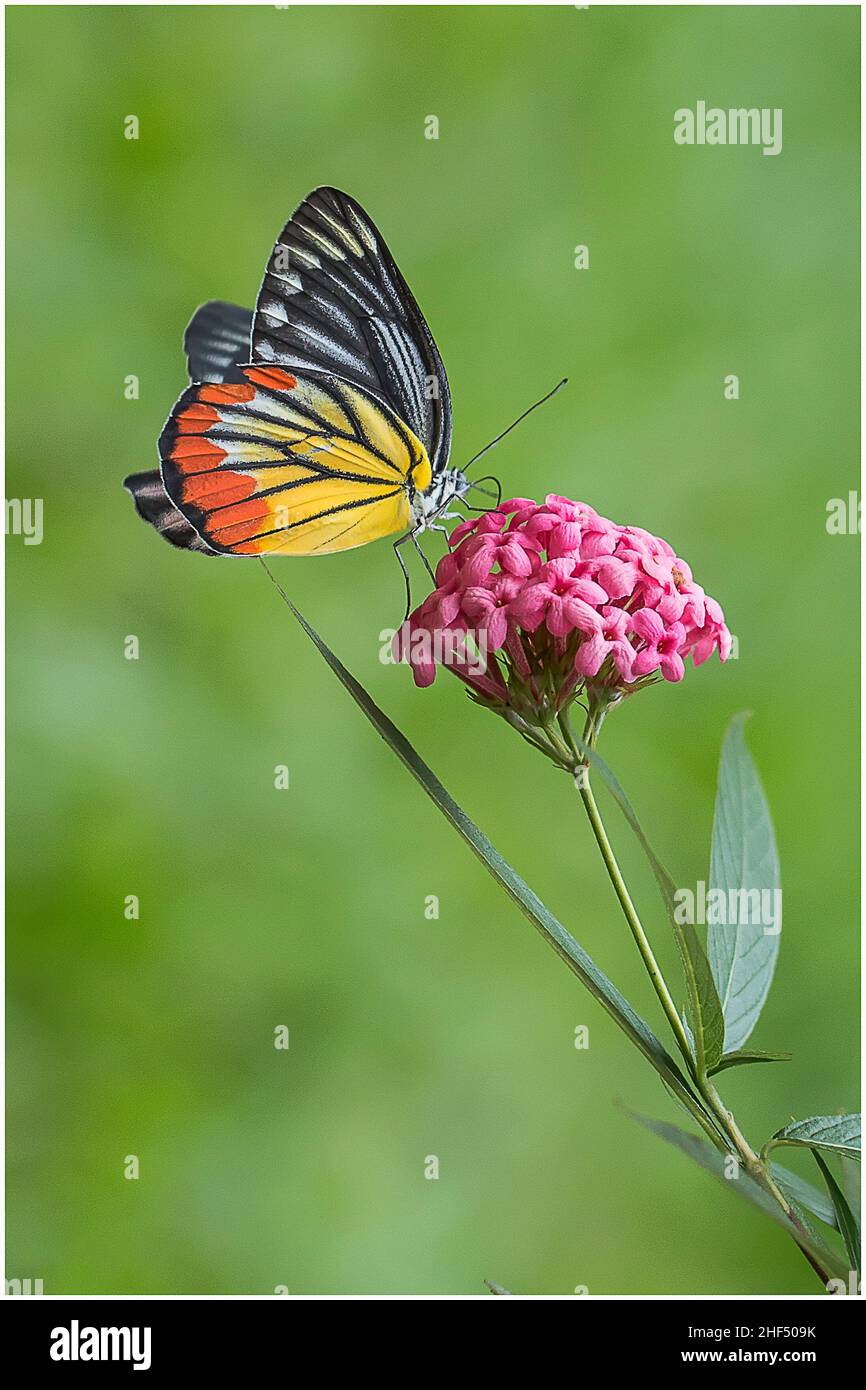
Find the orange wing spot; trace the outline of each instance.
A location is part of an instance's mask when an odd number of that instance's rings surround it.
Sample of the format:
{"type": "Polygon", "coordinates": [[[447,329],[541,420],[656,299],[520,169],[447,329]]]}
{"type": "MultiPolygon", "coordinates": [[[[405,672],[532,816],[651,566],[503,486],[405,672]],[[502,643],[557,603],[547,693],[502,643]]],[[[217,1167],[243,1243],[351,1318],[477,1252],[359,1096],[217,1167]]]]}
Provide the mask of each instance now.
{"type": "Polygon", "coordinates": [[[185,480],[183,486],[183,498],[185,502],[195,502],[202,510],[207,511],[215,507],[243,501],[255,491],[256,485],[255,481],[247,475],[229,470],[217,470],[194,476],[185,480]]]}
{"type": "Polygon", "coordinates": [[[242,501],[221,511],[213,518],[214,523],[208,530],[220,544],[230,546],[272,529],[271,510],[261,498],[253,498],[248,501],[242,501]]]}
{"type": "Polygon", "coordinates": [[[258,385],[278,391],[294,389],[297,385],[297,378],[280,368],[253,368],[246,371],[247,378],[258,385]]]}
{"type": "Polygon", "coordinates": [[[176,440],[171,451],[171,458],[181,472],[190,473],[212,469],[227,457],[226,451],[214,443],[200,437],[180,436],[176,440]]]}
{"type": "Polygon", "coordinates": [[[200,434],[206,432],[213,424],[218,422],[220,418],[218,411],[211,406],[195,403],[178,413],[176,420],[178,432],[186,434],[200,434]]]}
{"type": "Polygon", "coordinates": [[[225,383],[218,385],[206,385],[200,388],[198,395],[198,401],[212,405],[228,405],[252,401],[256,394],[254,388],[244,383],[225,383]]]}

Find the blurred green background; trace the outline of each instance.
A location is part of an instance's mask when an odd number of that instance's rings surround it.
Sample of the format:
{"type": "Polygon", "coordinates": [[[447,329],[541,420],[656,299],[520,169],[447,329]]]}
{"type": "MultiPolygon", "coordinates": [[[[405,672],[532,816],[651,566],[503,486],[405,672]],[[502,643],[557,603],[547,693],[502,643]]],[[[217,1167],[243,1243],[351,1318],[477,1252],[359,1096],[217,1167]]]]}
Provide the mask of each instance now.
{"type": "MultiPolygon", "coordinates": [[[[857,487],[858,15],[856,8],[268,8],[11,8],[9,30],[9,495],[45,498],[44,544],[9,548],[9,1277],[42,1277],[47,1293],[483,1292],[485,1277],[518,1292],[813,1293],[815,1278],[786,1236],[635,1124],[614,1104],[680,1121],[654,1074],[491,881],[360,716],[252,563],[216,563],[170,549],[136,518],[120,479],[153,463],[160,425],[185,381],[180,335],[193,308],[212,296],[252,305],[275,232],[310,188],[327,181],[354,193],[381,227],[437,335],[455,395],[455,462],[463,461],[565,373],[570,386],[490,456],[508,494],[568,493],[668,537],[726,609],[740,658],[647,693],[609,720],[604,748],[681,884],[706,877],[718,747],[730,714],[753,709],[749,737],[777,820],[786,916],[776,982],[753,1043],[795,1052],[790,1064],[726,1074],[724,1095],[756,1142],[792,1117],[857,1107],[858,538],[826,534],[826,502],[857,487]],[[784,108],[784,151],[675,146],[673,111],[696,102],[784,108]],[[125,895],[140,895],[140,921],[124,920],[125,895]],[[726,374],[740,375],[740,400],[723,398],[726,374]],[[590,1026],[590,1050],[574,1050],[576,1025],[590,1026]],[[124,1180],[125,1155],[139,1156],[140,1180],[124,1180]],[[140,140],[123,139],[126,115],[140,117],[140,140]],[[140,400],[123,398],[127,374],[140,376],[140,400]],[[273,1048],[277,1025],[290,1027],[290,1051],[273,1048]],[[274,790],[274,765],[285,763],[291,788],[274,790]],[[126,635],[140,638],[140,660],[124,659],[126,635]],[[440,118],[439,141],[423,138],[428,114],[440,118]],[[439,921],[424,918],[428,894],[440,897],[439,921]],[[580,243],[590,246],[590,269],[573,268],[580,243]],[[439,1157],[439,1181],[423,1178],[429,1154],[439,1157]]],[[[401,618],[403,585],[387,544],[278,567],[289,592],[513,863],[659,1031],[663,1030],[572,789],[500,723],[471,705],[450,676],[417,693],[406,670],[379,664],[379,632],[401,618]]],[[[608,805],[610,828],[666,963],[675,964],[652,884],[617,812],[608,805]]]]}

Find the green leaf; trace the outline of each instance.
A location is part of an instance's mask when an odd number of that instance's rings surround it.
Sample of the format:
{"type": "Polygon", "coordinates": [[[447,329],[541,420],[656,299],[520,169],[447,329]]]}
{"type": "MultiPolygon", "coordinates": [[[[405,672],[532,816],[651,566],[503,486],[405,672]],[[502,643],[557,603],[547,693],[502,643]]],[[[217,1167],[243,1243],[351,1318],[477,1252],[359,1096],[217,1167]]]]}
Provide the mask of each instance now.
{"type": "Polygon", "coordinates": [[[832,1202],[825,1193],[782,1165],[771,1161],[770,1166],[774,1178],[789,1198],[805,1208],[828,1225],[835,1228],[837,1223],[835,1210],[832,1202]]]}
{"type": "Polygon", "coordinates": [[[852,1159],[846,1156],[841,1156],[840,1163],[842,1178],[842,1187],[850,1207],[859,1227],[861,1223],[861,1181],[862,1173],[859,1159],[852,1159]]]}
{"type": "Polygon", "coordinates": [[[799,1245],[811,1255],[828,1275],[844,1278],[848,1272],[839,1256],[813,1232],[798,1230],[773,1198],[740,1166],[737,1178],[727,1177],[727,1158],[700,1137],[681,1130],[674,1125],[627,1111],[641,1125],[685,1153],[700,1166],[724,1183],[727,1189],[733,1191],[759,1209],[796,1240],[799,1245]]]}
{"type": "Polygon", "coordinates": [[[712,911],[712,900],[708,901],[707,950],[725,1020],[725,1052],[739,1051],[755,1027],[771,984],[779,949],[781,921],[780,871],[777,849],[768,804],[745,741],[744,725],[748,715],[739,713],[730,723],[723,740],[712,836],[709,889],[724,895],[718,900],[726,906],[722,914],[712,911]],[[717,915],[725,916],[721,924],[712,919],[717,915]]]}
{"type": "Polygon", "coordinates": [[[647,857],[658,885],[678,946],[686,983],[687,1020],[698,1068],[710,1072],[722,1058],[724,1039],[724,1018],[709,961],[693,925],[680,922],[673,881],[651,846],[624,790],[612,770],[596,752],[581,739],[575,737],[574,741],[581,753],[600,774],[636,836],[647,857]]]}
{"type": "Polygon", "coordinates": [[[858,1224],[842,1191],[825,1161],[817,1150],[813,1150],[813,1155],[823,1176],[835,1210],[838,1228],[841,1232],[852,1271],[859,1273],[860,1265],[860,1232],[858,1224]]]}
{"type": "Polygon", "coordinates": [[[530,921],[657,1071],[665,1083],[693,1115],[699,1104],[683,1074],[663,1045],[615,986],[526,884],[455,801],[405,737],[346,668],[290,600],[263,561],[264,568],[286,604],[329,666],[385,741],[406,766],[441,812],[471,848],[495,880],[501,885],[530,921]]]}
{"type": "Polygon", "coordinates": [[[711,1074],[715,1074],[731,1067],[760,1063],[791,1060],[792,1053],[788,1052],[771,1052],[756,1050],[742,1049],[737,1051],[724,1054],[720,1061],[712,1070],[711,1074]]]}
{"type": "Polygon", "coordinates": [[[791,1123],[775,1133],[763,1148],[764,1155],[776,1146],[788,1145],[816,1150],[823,1150],[859,1160],[861,1155],[861,1114],[847,1114],[845,1115],[813,1117],[791,1123]]]}

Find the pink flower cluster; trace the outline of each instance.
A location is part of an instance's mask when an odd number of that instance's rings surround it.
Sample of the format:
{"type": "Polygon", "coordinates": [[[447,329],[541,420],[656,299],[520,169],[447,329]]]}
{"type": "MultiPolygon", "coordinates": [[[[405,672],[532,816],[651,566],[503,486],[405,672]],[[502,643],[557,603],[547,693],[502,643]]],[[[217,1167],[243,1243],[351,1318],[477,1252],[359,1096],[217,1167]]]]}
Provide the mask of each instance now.
{"type": "Polygon", "coordinates": [[[480,665],[467,655],[448,664],[484,699],[508,706],[514,682],[539,694],[539,681],[555,708],[561,708],[581,687],[588,686],[596,697],[616,698],[659,677],[678,682],[684,675],[684,659],[690,655],[698,666],[717,648],[723,662],[730,652],[731,640],[721,608],[693,579],[689,566],[677,557],[668,543],[638,527],[616,525],[585,504],[550,494],[543,505],[517,497],[478,518],[459,524],[450,535],[450,550],[436,568],[436,588],[412,615],[397,639],[397,651],[411,662],[416,685],[427,686],[435,679],[436,648],[422,639],[444,633],[475,637],[484,659],[480,665]]]}

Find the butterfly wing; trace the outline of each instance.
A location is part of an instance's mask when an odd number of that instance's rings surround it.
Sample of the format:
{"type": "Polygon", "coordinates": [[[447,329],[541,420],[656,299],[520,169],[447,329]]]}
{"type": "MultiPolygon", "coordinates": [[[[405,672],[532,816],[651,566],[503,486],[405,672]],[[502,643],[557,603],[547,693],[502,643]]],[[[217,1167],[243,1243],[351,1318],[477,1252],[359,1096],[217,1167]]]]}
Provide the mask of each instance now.
{"type": "Polygon", "coordinates": [[[252,349],[254,361],[279,365],[294,373],[327,372],[383,399],[423,444],[435,475],[446,467],[451,443],[451,401],[444,366],[427,323],[375,224],[353,198],[333,188],[320,187],[299,205],[275,243],[258,297],[252,329],[252,349]]]}
{"type": "Polygon", "coordinates": [[[239,369],[241,381],[190,386],[177,403],[159,439],[162,480],[168,498],[194,532],[213,552],[238,555],[278,554],[307,555],[346,550],[407,528],[411,523],[411,494],[430,485],[431,469],[424,446],[387,405],[360,387],[330,375],[294,375],[282,369],[249,365],[239,369]]]}
{"type": "MultiPolygon", "coordinates": [[[[191,382],[207,381],[217,383],[242,380],[239,366],[249,361],[253,312],[233,304],[221,301],[210,301],[197,309],[187,326],[184,336],[184,345],[191,382]]],[[[213,554],[170,500],[164,488],[160,471],[156,469],[133,474],[124,479],[124,486],[132,497],[138,514],[174,546],[213,554]]]]}
{"type": "Polygon", "coordinates": [[[210,301],[197,309],[184,332],[184,344],[190,380],[194,382],[240,380],[239,366],[248,363],[251,357],[250,346],[253,315],[251,311],[230,303],[221,301],[210,301]]]}
{"type": "Polygon", "coordinates": [[[130,475],[124,479],[123,486],[132,496],[138,515],[152,526],[173,546],[209,554],[215,554],[202,540],[193,527],[167,496],[159,470],[148,470],[130,475]]]}

